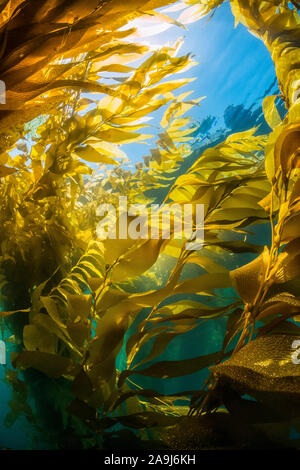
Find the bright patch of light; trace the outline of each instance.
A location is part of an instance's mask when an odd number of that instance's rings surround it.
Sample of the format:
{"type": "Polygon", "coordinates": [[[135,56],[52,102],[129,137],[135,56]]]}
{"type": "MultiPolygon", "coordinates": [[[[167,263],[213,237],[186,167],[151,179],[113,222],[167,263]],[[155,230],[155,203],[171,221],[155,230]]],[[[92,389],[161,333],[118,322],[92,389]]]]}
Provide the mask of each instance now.
{"type": "MultiPolygon", "coordinates": [[[[132,27],[135,31],[125,39],[128,41],[136,41],[138,37],[139,43],[148,46],[151,51],[158,50],[165,46],[171,46],[177,36],[176,30],[181,26],[172,16],[166,15],[162,12],[157,11],[157,14],[146,14],[129,22],[126,26],[121,27],[120,30],[125,30],[132,27]],[[158,37],[157,38],[154,45],[154,36],[158,37]],[[145,38],[150,38],[150,40],[145,40],[145,38]]],[[[187,5],[182,5],[180,1],[180,4],[176,6],[175,10],[170,9],[169,12],[182,10],[187,5]]]]}
{"type": "Polygon", "coordinates": [[[137,28],[137,31],[131,36],[140,37],[150,37],[161,33],[166,31],[172,27],[174,25],[170,24],[160,24],[153,26],[153,23],[150,27],[149,24],[146,20],[139,20],[137,19],[133,21],[134,25],[129,26],[137,28]]]}
{"type": "Polygon", "coordinates": [[[188,8],[184,11],[181,14],[177,20],[185,25],[193,23],[197,21],[205,16],[207,12],[207,8],[203,5],[197,5],[197,4],[188,8]]]}
{"type": "Polygon", "coordinates": [[[164,13],[168,13],[175,12],[183,10],[187,6],[186,4],[182,2],[178,2],[178,3],[172,6],[166,8],[162,10],[160,10],[164,13]]]}

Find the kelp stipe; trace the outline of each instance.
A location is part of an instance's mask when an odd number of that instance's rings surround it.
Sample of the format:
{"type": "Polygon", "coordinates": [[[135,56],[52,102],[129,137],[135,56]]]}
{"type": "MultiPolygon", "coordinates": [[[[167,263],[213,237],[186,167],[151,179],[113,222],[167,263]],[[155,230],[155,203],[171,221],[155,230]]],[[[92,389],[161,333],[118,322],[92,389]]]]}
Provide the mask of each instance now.
{"type": "Polygon", "coordinates": [[[268,135],[259,135],[256,128],[227,136],[226,140],[205,150],[184,173],[177,175],[190,152],[194,128],[185,113],[202,99],[190,100],[187,93],[172,93],[190,80],[170,80],[168,76],[194,64],[189,55],[177,57],[178,43],[151,53],[148,47],[132,41],[133,29],[120,31],[120,27],[144,11],[162,21],[189,23],[214,11],[223,1],[197,2],[186,0],[188,8],[179,15],[178,22],[152,10],[170,3],[164,0],[151,2],[136,0],[128,7],[117,2],[77,2],[74,12],[65,7],[44,9],[33,0],[22,7],[1,6],[1,29],[6,32],[8,46],[2,50],[0,78],[5,80],[7,96],[0,115],[1,239],[1,286],[5,309],[0,314],[21,345],[11,358],[14,370],[7,370],[6,379],[13,389],[12,409],[5,423],[9,425],[23,413],[40,437],[42,428],[50,448],[119,448],[124,447],[192,449],[290,446],[289,429],[299,429],[299,371],[292,359],[292,345],[299,335],[299,170],[299,50],[296,43],[299,33],[298,3],[230,1],[235,18],[263,40],[272,54],[282,95],[289,112],[281,121],[274,97],[267,97],[263,104],[265,119],[273,131],[268,135]],[[205,247],[198,251],[185,250],[186,239],[97,240],[97,207],[104,202],[114,204],[124,194],[130,203],[204,204],[205,247]],[[164,350],[184,334],[201,331],[205,323],[221,317],[227,323],[222,349],[189,359],[164,360],[164,350]],[[147,127],[147,116],[166,105],[160,125],[155,148],[132,170],[120,145],[150,138],[139,130],[147,127]],[[203,386],[170,394],[141,386],[146,376],[155,381],[187,376],[202,370],[206,378],[203,386]],[[243,241],[253,226],[269,222],[273,238],[269,247],[243,241]],[[252,253],[252,261],[231,271],[228,267],[233,255],[241,253],[252,253]],[[106,84],[103,73],[108,71],[125,75],[116,79],[117,85],[106,84]],[[93,177],[91,163],[116,166],[93,177]],[[118,370],[115,363],[121,350],[127,352],[125,370],[118,370]],[[100,101],[82,96],[80,91],[105,94],[100,101]],[[15,27],[22,31],[15,43],[10,37],[15,27]],[[127,65],[139,58],[139,66],[127,65]]]}

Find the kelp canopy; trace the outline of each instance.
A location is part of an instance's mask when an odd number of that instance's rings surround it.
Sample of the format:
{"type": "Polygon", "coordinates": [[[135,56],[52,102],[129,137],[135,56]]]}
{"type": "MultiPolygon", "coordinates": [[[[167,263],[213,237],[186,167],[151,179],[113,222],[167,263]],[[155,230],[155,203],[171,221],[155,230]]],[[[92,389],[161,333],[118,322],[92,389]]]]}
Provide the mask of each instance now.
{"type": "Polygon", "coordinates": [[[192,135],[196,128],[186,113],[200,102],[179,89],[191,79],[173,77],[194,64],[190,55],[178,56],[179,42],[154,50],[139,41],[139,34],[127,24],[137,17],[183,25],[214,13],[223,1],[184,0],[177,21],[156,9],[175,3],[171,0],[133,0],[71,1],[0,1],[0,78],[6,86],[6,102],[0,105],[0,250],[1,322],[4,339],[16,342],[5,378],[12,388],[11,410],[6,419],[7,426],[24,414],[40,439],[46,428],[47,446],[65,448],[106,448],[127,446],[193,449],[224,447],[291,446],[290,430],[300,430],[300,368],[296,349],[299,345],[300,291],[300,134],[299,3],[286,1],[230,0],[233,16],[264,42],[274,61],[280,92],[288,113],[282,121],[276,106],[277,96],[267,96],[262,104],[265,118],[273,132],[262,136],[256,127],[229,137],[205,150],[190,163],[192,135]],[[129,203],[158,204],[204,204],[204,249],[186,250],[186,239],[101,239],[97,234],[97,207],[102,203],[118,204],[119,196],[127,196],[129,203]],[[165,361],[163,355],[170,342],[216,318],[224,318],[226,329],[222,350],[188,359],[179,356],[165,361]],[[142,377],[150,377],[156,383],[209,368],[206,382],[166,395],[158,388],[143,388],[142,377]],[[151,139],[155,133],[156,146],[133,170],[121,145],[151,139]],[[252,226],[263,223],[270,225],[272,237],[269,247],[243,241],[252,226]],[[249,252],[251,261],[233,270],[227,269],[232,256],[249,252]],[[148,116],[160,109],[164,113],[158,129],[148,124],[148,116]]]}

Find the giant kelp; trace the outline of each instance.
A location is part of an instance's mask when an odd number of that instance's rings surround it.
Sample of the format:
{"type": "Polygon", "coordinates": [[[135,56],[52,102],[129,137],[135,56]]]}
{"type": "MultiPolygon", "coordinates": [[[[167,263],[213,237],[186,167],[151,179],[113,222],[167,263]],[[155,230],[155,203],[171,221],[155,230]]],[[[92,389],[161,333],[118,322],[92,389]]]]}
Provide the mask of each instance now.
{"type": "MultiPolygon", "coordinates": [[[[7,381],[14,389],[7,425],[24,413],[31,423],[48,428],[53,443],[60,442],[60,446],[105,447],[119,435],[141,446],[155,444],[141,442],[128,429],[171,427],[160,435],[167,447],[199,448],[217,445],[271,445],[276,442],[287,444],[287,429],[299,427],[299,372],[291,357],[293,341],[298,337],[299,293],[299,146],[298,59],[299,16],[297,3],[231,1],[233,15],[263,40],[273,56],[279,84],[288,112],[282,121],[276,107],[276,96],[265,98],[263,105],[265,118],[273,132],[262,136],[256,128],[227,136],[226,140],[206,149],[184,173],[177,171],[191,150],[189,143],[196,128],[184,114],[201,100],[190,100],[186,92],[176,96],[174,92],[189,80],[171,80],[167,77],[193,64],[189,55],[177,57],[178,43],[153,52],[132,40],[133,30],[118,30],[136,16],[149,15],[176,22],[153,10],[172,1],[135,1],[128,5],[112,0],[92,5],[89,13],[81,1],[65,7],[64,2],[48,2],[42,7],[33,2],[4,2],[2,9],[2,34],[6,41],[2,49],[1,76],[7,84],[8,98],[0,122],[3,139],[1,158],[1,281],[4,310],[0,314],[23,345],[12,356],[12,366],[23,373],[7,370],[7,381]],[[103,202],[116,204],[120,195],[127,195],[129,203],[204,204],[204,249],[186,250],[186,239],[102,240],[97,237],[97,206],[103,202]],[[222,350],[188,359],[165,360],[161,356],[171,341],[213,319],[223,317],[228,321],[222,350]],[[165,106],[155,147],[133,171],[127,164],[121,144],[147,140],[145,116],[165,106]],[[139,386],[139,376],[163,380],[191,374],[212,367],[200,390],[181,390],[172,395],[139,386]],[[243,241],[253,225],[270,223],[272,239],[269,247],[243,241]],[[232,270],[226,267],[237,253],[252,253],[253,261],[232,270]],[[117,166],[94,177],[90,163],[117,166]],[[116,85],[106,84],[102,72],[119,72],[116,85]],[[189,421],[196,431],[184,441],[178,437],[189,421]],[[240,438],[234,428],[246,422],[249,430],[240,438]],[[81,95],[82,90],[106,95],[99,100],[81,95]],[[42,406],[50,408],[58,419],[51,423],[42,406]],[[14,42],[11,38],[18,29],[26,32],[14,42]],[[34,395],[36,405],[31,408],[27,398],[34,395]],[[120,352],[126,356],[126,365],[119,362],[120,352]],[[161,263],[165,274],[162,278],[157,275],[161,263]],[[218,303],[206,301],[218,293],[218,303]],[[188,275],[195,266],[199,268],[196,276],[188,275]],[[43,389],[44,396],[39,399],[36,389],[43,389]],[[190,407],[182,407],[183,400],[190,400],[190,407]],[[256,399],[251,402],[242,397],[246,394],[256,399]],[[139,65],[127,65],[139,58],[139,65]],[[127,427],[122,433],[116,424],[127,427]]],[[[179,16],[178,25],[209,14],[223,2],[186,1],[188,7],[179,16]]],[[[150,438],[141,432],[142,441],[150,438]]]]}

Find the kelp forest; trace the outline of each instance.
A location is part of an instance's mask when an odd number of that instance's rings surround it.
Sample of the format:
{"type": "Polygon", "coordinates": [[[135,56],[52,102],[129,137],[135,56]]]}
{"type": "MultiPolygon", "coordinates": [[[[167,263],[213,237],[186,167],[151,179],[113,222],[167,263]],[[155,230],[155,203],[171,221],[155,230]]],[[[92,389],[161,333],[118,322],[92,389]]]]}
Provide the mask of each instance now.
{"type": "Polygon", "coordinates": [[[4,438],[11,431],[26,433],[29,449],[137,450],[300,449],[300,54],[300,4],[295,0],[181,0],[0,0],[0,261],[1,401],[0,448],[18,449],[22,445],[4,438]],[[226,3],[235,29],[241,26],[264,47],[275,69],[277,92],[263,97],[261,122],[237,132],[233,129],[206,141],[193,114],[211,99],[198,88],[193,51],[181,53],[183,42],[188,50],[189,42],[183,37],[190,26],[212,24],[226,3]],[[123,221],[138,232],[145,217],[121,210],[120,202],[126,199],[128,207],[166,208],[202,207],[201,222],[194,209],[189,216],[194,235],[198,230],[204,235],[198,246],[187,234],[177,237],[175,214],[171,212],[170,237],[165,237],[158,218],[156,237],[119,237],[123,221]],[[143,41],[143,21],[150,21],[154,28],[174,27],[176,39],[156,45],[143,41]],[[135,148],[144,153],[143,158],[134,159],[135,148]],[[104,236],[116,228],[115,237],[104,236]]]}

